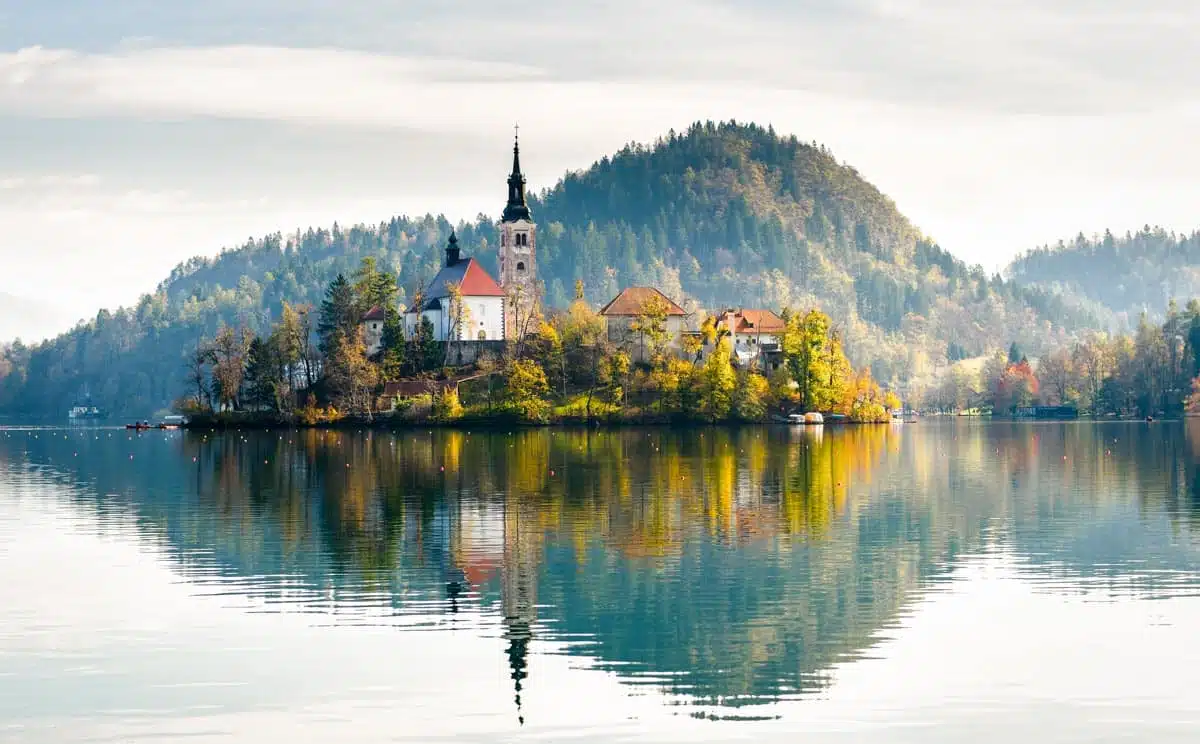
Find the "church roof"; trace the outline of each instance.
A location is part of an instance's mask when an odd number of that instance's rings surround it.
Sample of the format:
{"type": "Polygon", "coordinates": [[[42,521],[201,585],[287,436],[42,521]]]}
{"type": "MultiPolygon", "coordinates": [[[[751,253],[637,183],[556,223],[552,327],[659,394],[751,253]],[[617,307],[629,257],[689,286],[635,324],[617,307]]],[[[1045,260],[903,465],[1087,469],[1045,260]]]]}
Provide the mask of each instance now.
{"type": "Polygon", "coordinates": [[[452,265],[443,267],[430,284],[425,293],[426,302],[450,296],[449,285],[459,283],[463,296],[489,296],[504,297],[504,291],[480,264],[475,258],[461,259],[452,265]]]}
{"type": "Polygon", "coordinates": [[[526,181],[521,171],[519,159],[519,142],[514,140],[512,172],[508,178],[508,200],[502,214],[502,222],[532,221],[531,212],[526,202],[525,189],[526,181]]]}
{"type": "Polygon", "coordinates": [[[653,298],[657,298],[664,302],[666,307],[666,316],[686,316],[686,312],[656,288],[650,287],[631,287],[625,289],[600,310],[600,314],[606,316],[635,316],[641,314],[643,306],[653,298]]]}
{"type": "Polygon", "coordinates": [[[362,321],[380,321],[385,320],[386,316],[385,311],[381,306],[372,306],[362,317],[362,321]]]}

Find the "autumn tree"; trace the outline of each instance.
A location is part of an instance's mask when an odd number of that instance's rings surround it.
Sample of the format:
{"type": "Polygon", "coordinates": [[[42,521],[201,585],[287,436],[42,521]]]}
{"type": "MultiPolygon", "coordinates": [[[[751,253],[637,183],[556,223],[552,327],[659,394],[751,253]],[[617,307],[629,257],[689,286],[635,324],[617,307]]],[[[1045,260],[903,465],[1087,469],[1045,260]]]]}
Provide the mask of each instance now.
{"type": "Polygon", "coordinates": [[[375,389],[378,383],[378,370],[367,358],[365,342],[360,331],[348,336],[337,330],[330,341],[331,351],[326,360],[325,377],[329,395],[335,406],[343,413],[368,417],[372,416],[375,389]]]}
{"type": "Polygon", "coordinates": [[[740,419],[747,421],[760,421],[765,418],[771,396],[770,386],[767,379],[756,372],[745,370],[740,370],[737,375],[737,381],[733,395],[733,412],[740,419]]]}
{"type": "Polygon", "coordinates": [[[451,385],[434,392],[431,415],[434,421],[441,422],[447,422],[462,418],[464,410],[460,400],[459,391],[457,385],[451,385]]]}
{"type": "Polygon", "coordinates": [[[728,339],[723,339],[705,361],[700,373],[701,400],[700,405],[701,414],[709,421],[723,420],[729,416],[733,401],[733,394],[736,382],[736,375],[732,366],[732,349],[728,339]]]}
{"type": "Polygon", "coordinates": [[[450,321],[446,334],[445,355],[442,366],[450,366],[452,350],[458,351],[457,361],[461,365],[462,351],[462,343],[464,332],[470,332],[472,316],[469,305],[465,302],[461,284],[457,282],[446,283],[447,297],[447,309],[450,321]]]}
{"type": "Polygon", "coordinates": [[[525,420],[536,422],[544,422],[549,419],[550,406],[546,399],[549,393],[549,386],[545,373],[540,366],[531,360],[519,359],[512,362],[509,368],[506,381],[505,402],[509,410],[525,420]]]}
{"type": "Polygon", "coordinates": [[[246,327],[235,330],[232,326],[221,326],[210,348],[212,356],[212,379],[214,393],[220,407],[234,410],[238,409],[249,349],[253,336],[246,327]]]}
{"type": "Polygon", "coordinates": [[[1037,370],[1037,374],[1047,398],[1047,402],[1056,405],[1065,405],[1071,402],[1077,394],[1074,388],[1075,375],[1074,364],[1071,353],[1066,349],[1056,349],[1041,359],[1037,370]]]}
{"type": "Polygon", "coordinates": [[[210,383],[211,377],[209,366],[213,360],[213,355],[211,345],[201,339],[187,356],[187,380],[189,385],[195,392],[195,406],[202,410],[212,408],[212,400],[210,383]]]}
{"type": "Polygon", "coordinates": [[[656,292],[642,302],[638,312],[630,326],[630,332],[637,336],[644,355],[652,360],[660,357],[670,339],[667,329],[667,320],[669,309],[667,302],[660,296],[656,292]]]}

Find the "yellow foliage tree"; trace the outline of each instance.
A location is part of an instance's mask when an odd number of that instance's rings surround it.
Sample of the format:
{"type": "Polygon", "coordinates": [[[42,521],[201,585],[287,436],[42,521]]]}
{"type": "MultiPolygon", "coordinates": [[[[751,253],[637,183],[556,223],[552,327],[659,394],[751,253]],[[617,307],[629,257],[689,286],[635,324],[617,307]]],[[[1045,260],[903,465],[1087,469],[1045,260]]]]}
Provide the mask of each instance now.
{"type": "Polygon", "coordinates": [[[766,378],[755,372],[743,370],[737,374],[737,382],[733,395],[733,409],[736,416],[744,421],[758,421],[765,418],[770,398],[770,386],[766,378]]]}
{"type": "Polygon", "coordinates": [[[516,360],[511,365],[508,373],[505,400],[511,411],[528,421],[545,422],[549,419],[550,405],[545,397],[550,393],[546,374],[538,364],[530,360],[516,360]]]}
{"type": "Polygon", "coordinates": [[[728,339],[722,339],[714,351],[705,362],[701,372],[700,385],[701,394],[700,411],[703,417],[710,421],[722,420],[728,417],[732,406],[732,399],[737,379],[731,361],[732,350],[728,339]]]}

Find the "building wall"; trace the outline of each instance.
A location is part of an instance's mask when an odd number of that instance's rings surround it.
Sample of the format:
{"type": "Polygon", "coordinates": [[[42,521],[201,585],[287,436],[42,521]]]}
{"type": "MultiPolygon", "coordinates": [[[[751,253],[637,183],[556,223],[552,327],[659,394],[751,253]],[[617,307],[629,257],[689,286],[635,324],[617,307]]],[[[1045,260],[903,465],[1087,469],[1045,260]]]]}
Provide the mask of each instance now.
{"type": "MultiPolygon", "coordinates": [[[[635,362],[648,362],[652,353],[649,346],[641,334],[635,332],[630,328],[637,321],[637,316],[604,316],[608,337],[610,341],[628,353],[635,362]]],[[[680,334],[686,329],[685,318],[678,316],[667,316],[665,326],[668,337],[666,352],[677,353],[680,348],[680,334]]]]}
{"type": "MultiPolygon", "coordinates": [[[[530,221],[521,220],[514,222],[502,222],[499,226],[501,244],[499,248],[500,274],[499,283],[510,295],[519,289],[522,302],[519,312],[520,318],[525,319],[538,300],[536,256],[536,225],[530,221]]],[[[503,310],[506,314],[505,326],[513,338],[518,331],[518,317],[510,306],[503,310]]]]}
{"type": "Polygon", "coordinates": [[[753,350],[757,347],[763,345],[772,345],[780,343],[778,337],[773,334],[767,333],[740,333],[736,334],[732,334],[731,339],[735,349],[753,350]]]}
{"type": "MultiPolygon", "coordinates": [[[[487,341],[504,340],[504,298],[488,296],[467,296],[463,298],[467,311],[464,315],[463,327],[455,329],[457,340],[479,340],[479,333],[483,332],[487,341]]],[[[446,341],[454,324],[455,312],[452,306],[446,310],[436,309],[424,311],[422,315],[429,319],[434,329],[434,339],[438,341],[446,341]]],[[[417,331],[417,315],[409,312],[406,316],[406,335],[411,338],[417,331]]],[[[447,299],[443,298],[442,302],[447,305],[452,305],[447,299]]]]}
{"type": "Polygon", "coordinates": [[[379,352],[382,347],[383,321],[379,320],[370,320],[360,324],[367,350],[367,356],[373,356],[379,352]]]}

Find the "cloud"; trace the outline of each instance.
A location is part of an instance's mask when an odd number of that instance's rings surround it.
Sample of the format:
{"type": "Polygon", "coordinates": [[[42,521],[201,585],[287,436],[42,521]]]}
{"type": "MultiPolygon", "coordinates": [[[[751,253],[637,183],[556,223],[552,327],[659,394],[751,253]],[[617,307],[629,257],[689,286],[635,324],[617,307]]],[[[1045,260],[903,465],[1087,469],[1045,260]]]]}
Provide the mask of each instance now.
{"type": "Polygon", "coordinates": [[[27,286],[58,286],[73,315],[124,302],[153,287],[176,261],[273,230],[433,211],[464,218],[499,208],[512,122],[520,120],[531,186],[542,187],[635,139],[645,141],[698,119],[738,118],[825,143],[891,196],[918,225],[964,258],[994,267],[1015,251],[1077,232],[1161,222],[1176,229],[1194,226],[1200,152],[1190,143],[1200,119],[1200,4],[1190,0],[1145,0],[1132,7],[1122,0],[706,0],[584,0],[533,7],[525,0],[213,0],[203,3],[146,3],[139,0],[42,0],[0,19],[0,86],[0,231],[5,233],[0,289],[17,295],[27,286]]]}
{"type": "MultiPolygon", "coordinates": [[[[24,24],[0,36],[9,46],[92,49],[94,53],[72,61],[90,67],[84,83],[113,84],[141,63],[167,65],[158,72],[167,80],[193,75],[192,87],[225,80],[219,72],[244,63],[247,77],[228,89],[280,81],[269,58],[282,60],[285,53],[229,51],[248,48],[305,50],[286,59],[320,88],[333,78],[348,86],[360,82],[345,72],[364,73],[363,83],[438,80],[438,70],[464,64],[477,79],[514,80],[533,71],[544,80],[563,83],[712,83],[792,90],[859,100],[969,111],[1036,114],[1086,114],[1153,109],[1178,98],[1195,100],[1200,86],[1200,4],[1187,0],[1144,0],[1132,8],[1123,0],[974,0],[664,0],[654,3],[626,0],[550,4],[532,9],[525,0],[373,2],[348,0],[334,4],[317,0],[217,0],[202,4],[153,4],[119,0],[99,6],[79,0],[45,0],[24,24]],[[202,48],[228,51],[184,58],[153,48],[202,48]]],[[[43,50],[28,57],[62,54],[43,50]]],[[[19,75],[29,75],[29,59],[19,75]]]]}

